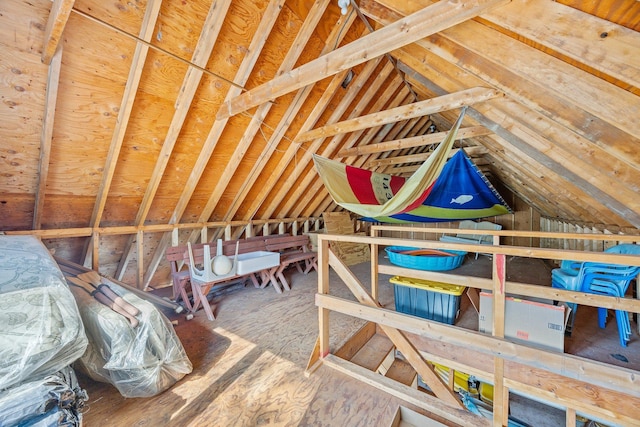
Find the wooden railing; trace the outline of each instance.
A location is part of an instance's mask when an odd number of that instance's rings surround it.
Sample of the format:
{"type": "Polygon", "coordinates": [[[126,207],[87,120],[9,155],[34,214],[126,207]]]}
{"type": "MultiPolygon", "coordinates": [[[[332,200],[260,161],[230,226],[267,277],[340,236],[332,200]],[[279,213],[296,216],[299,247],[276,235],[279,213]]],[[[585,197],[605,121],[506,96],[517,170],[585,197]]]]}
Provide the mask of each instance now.
{"type": "MultiPolygon", "coordinates": [[[[570,239],[613,240],[629,243],[637,241],[639,236],[566,234],[542,232],[487,231],[494,239],[494,245],[445,243],[437,240],[403,239],[388,237],[378,237],[380,233],[407,232],[437,235],[444,233],[458,234],[464,231],[459,229],[397,228],[390,226],[372,226],[370,236],[318,235],[319,267],[317,304],[319,312],[319,333],[318,344],[310,361],[310,371],[322,362],[386,390],[419,406],[415,390],[403,385],[385,386],[379,376],[363,377],[361,370],[332,354],[329,344],[329,313],[333,311],[377,323],[442,401],[438,405],[450,402],[450,397],[437,391],[441,385],[429,381],[429,373],[424,371],[426,359],[471,374],[494,385],[493,426],[507,425],[510,391],[518,392],[566,409],[566,426],[576,426],[576,413],[625,426],[640,425],[640,371],[619,367],[569,354],[552,352],[513,342],[504,338],[505,322],[505,297],[507,293],[640,313],[640,301],[602,296],[506,280],[506,257],[511,256],[553,260],[571,259],[640,266],[640,257],[636,256],[556,249],[509,246],[499,246],[499,238],[505,236],[529,236],[538,239],[570,239]],[[463,285],[470,288],[493,290],[493,334],[489,335],[410,316],[380,307],[378,303],[378,274],[398,275],[463,285]],[[452,249],[491,254],[493,264],[491,278],[482,278],[410,269],[379,263],[378,250],[383,244],[435,249],[452,249]],[[367,289],[351,270],[328,249],[333,240],[366,244],[371,246],[371,289],[367,289]],[[355,296],[358,302],[330,295],[329,267],[334,270],[355,296]]],[[[433,401],[426,395],[422,401],[424,409],[434,411],[433,401]]],[[[459,411],[459,405],[452,404],[451,411],[459,411]]]]}
{"type": "MultiPolygon", "coordinates": [[[[147,263],[144,258],[145,251],[143,245],[145,234],[152,233],[171,233],[171,245],[177,245],[179,232],[186,230],[199,231],[199,241],[209,241],[219,238],[227,240],[262,235],[289,233],[295,235],[303,232],[318,231],[323,225],[321,217],[301,217],[299,218],[291,218],[245,221],[227,221],[196,223],[165,224],[134,226],[92,227],[76,228],[15,231],[8,231],[4,233],[17,235],[24,234],[37,236],[42,239],[87,237],[91,238],[90,256],[90,263],[84,263],[87,267],[91,266],[93,270],[100,271],[100,258],[99,254],[100,238],[105,236],[136,235],[137,248],[137,286],[144,289],[157,268],[157,263],[147,263]],[[146,272],[144,266],[152,264],[146,272]]],[[[162,253],[156,259],[163,260],[162,253]]],[[[122,280],[121,274],[115,279],[122,280]]],[[[171,278],[167,278],[168,286],[171,278]]]]}

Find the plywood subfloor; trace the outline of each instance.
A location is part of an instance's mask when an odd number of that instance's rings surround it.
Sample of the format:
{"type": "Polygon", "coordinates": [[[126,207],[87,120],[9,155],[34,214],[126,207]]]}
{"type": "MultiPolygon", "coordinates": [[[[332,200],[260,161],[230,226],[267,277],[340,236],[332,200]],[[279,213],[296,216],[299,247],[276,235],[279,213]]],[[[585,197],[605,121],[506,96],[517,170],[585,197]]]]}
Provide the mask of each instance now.
{"type": "MultiPolygon", "coordinates": [[[[81,375],[81,385],[87,389],[90,399],[84,422],[89,426],[256,426],[260,425],[293,426],[379,426],[391,421],[399,404],[407,405],[399,400],[329,368],[322,367],[307,379],[303,374],[318,333],[317,310],[313,304],[313,296],[317,288],[317,274],[301,275],[295,271],[290,293],[278,294],[271,288],[256,289],[251,286],[236,289],[214,298],[212,302],[217,318],[211,323],[200,310],[191,322],[179,315],[166,314],[179,323],[175,328],[194,367],[193,372],[161,395],[150,398],[124,399],[112,385],[97,383],[81,375]]],[[[337,347],[363,324],[337,314],[331,316],[333,349],[337,347]]],[[[386,288],[381,299],[385,305],[393,306],[393,292],[386,288]]],[[[342,290],[336,288],[337,294],[347,297],[347,290],[341,284],[342,290]]]]}
{"type": "MultiPolygon", "coordinates": [[[[306,276],[292,271],[292,291],[279,295],[272,289],[236,288],[213,298],[212,305],[217,318],[211,323],[201,310],[192,321],[186,321],[184,316],[166,313],[169,318],[178,322],[175,328],[194,367],[194,371],[164,393],[151,398],[124,399],[112,385],[96,383],[80,374],[81,385],[89,392],[89,407],[85,415],[85,426],[259,426],[384,426],[390,423],[399,404],[410,406],[389,395],[326,367],[322,367],[307,379],[304,371],[318,333],[317,310],[313,302],[317,286],[317,274],[313,272],[306,276]]],[[[589,308],[581,307],[573,336],[566,341],[567,351],[637,369],[640,365],[640,341],[633,322],[634,335],[628,349],[617,346],[615,321],[610,323],[605,331],[597,331],[596,318],[589,319],[589,308]],[[620,354],[628,358],[629,362],[623,362],[609,354],[620,354]],[[602,340],[594,342],[594,330],[600,334],[602,340]]],[[[334,351],[363,324],[359,321],[336,313],[331,313],[331,344],[334,351]]],[[[519,275],[536,276],[543,282],[549,273],[543,264],[532,267],[515,258],[507,268],[514,281],[519,275]]],[[[461,300],[462,312],[455,325],[467,328],[477,328],[477,315],[465,297],[461,300]]],[[[561,425],[564,421],[564,412],[543,410],[545,421],[540,421],[540,412],[533,416],[539,426],[561,425]]],[[[387,308],[394,308],[393,289],[384,275],[381,281],[381,303],[387,308]]],[[[482,273],[491,263],[485,256],[477,260],[467,259],[463,268],[482,273]]],[[[332,294],[353,299],[343,283],[331,272],[332,294]]],[[[365,286],[369,283],[369,263],[351,266],[365,286]]],[[[530,405],[514,396],[512,411],[519,405],[519,417],[525,416],[530,405]]]]}

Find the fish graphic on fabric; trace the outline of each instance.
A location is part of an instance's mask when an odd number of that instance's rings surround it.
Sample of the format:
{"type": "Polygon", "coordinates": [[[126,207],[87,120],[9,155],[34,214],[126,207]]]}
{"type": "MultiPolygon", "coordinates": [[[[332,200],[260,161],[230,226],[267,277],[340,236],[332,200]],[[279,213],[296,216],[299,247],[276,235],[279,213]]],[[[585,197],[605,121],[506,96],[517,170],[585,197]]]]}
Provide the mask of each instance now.
{"type": "Polygon", "coordinates": [[[456,203],[461,205],[467,203],[473,199],[473,196],[471,195],[461,195],[457,197],[452,199],[450,203],[456,203]]]}

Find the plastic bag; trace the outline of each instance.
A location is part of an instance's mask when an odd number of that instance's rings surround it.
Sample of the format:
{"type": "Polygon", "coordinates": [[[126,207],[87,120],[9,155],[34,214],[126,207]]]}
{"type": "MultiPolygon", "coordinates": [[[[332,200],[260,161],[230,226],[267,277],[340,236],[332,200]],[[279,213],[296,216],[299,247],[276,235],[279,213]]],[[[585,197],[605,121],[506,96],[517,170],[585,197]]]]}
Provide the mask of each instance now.
{"type": "Polygon", "coordinates": [[[169,320],[152,304],[140,298],[116,284],[110,282],[109,287],[126,301],[141,311],[136,317],[139,321],[138,327],[133,328],[125,317],[113,311],[108,307],[99,303],[85,291],[77,288],[70,288],[76,297],[89,342],[86,353],[76,362],[76,366],[94,380],[112,383],[124,397],[148,397],[153,396],[167,389],[184,376],[192,371],[192,365],[169,320]]]}
{"type": "Polygon", "coordinates": [[[66,367],[61,370],[37,380],[22,383],[0,393],[0,411],[2,418],[0,424],[8,426],[54,426],[63,427],[80,426],[82,422],[82,411],[88,398],[86,391],[80,388],[75,373],[71,367],[66,367]]]}

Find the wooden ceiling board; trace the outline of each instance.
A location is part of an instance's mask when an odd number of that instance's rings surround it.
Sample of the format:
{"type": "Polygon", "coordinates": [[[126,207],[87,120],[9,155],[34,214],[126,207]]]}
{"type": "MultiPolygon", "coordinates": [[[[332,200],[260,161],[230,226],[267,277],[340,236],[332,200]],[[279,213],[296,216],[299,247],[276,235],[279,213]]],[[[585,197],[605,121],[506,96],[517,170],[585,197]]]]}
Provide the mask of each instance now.
{"type": "MultiPolygon", "coordinates": [[[[0,46],[6,46],[15,51],[29,55],[37,55],[39,58],[42,53],[44,38],[44,34],[51,5],[51,1],[47,0],[15,0],[0,3],[0,42],[0,46]]],[[[4,48],[2,55],[6,54],[4,48]]]]}
{"type": "Polygon", "coordinates": [[[74,0],[73,9],[98,18],[105,23],[109,25],[114,26],[129,34],[134,35],[138,33],[147,5],[147,0],[141,0],[132,1],[126,0],[118,0],[107,2],[96,0],[74,0]]]}
{"type": "MultiPolygon", "coordinates": [[[[203,24],[208,14],[211,2],[189,1],[167,1],[163,0],[162,3],[152,42],[152,44],[184,60],[191,61],[202,29],[203,24]]],[[[136,35],[139,28],[135,28],[136,35]]]]}
{"type": "Polygon", "coordinates": [[[614,22],[636,31],[640,31],[640,3],[635,0],[555,0],[563,4],[609,21],[614,22]]]}

